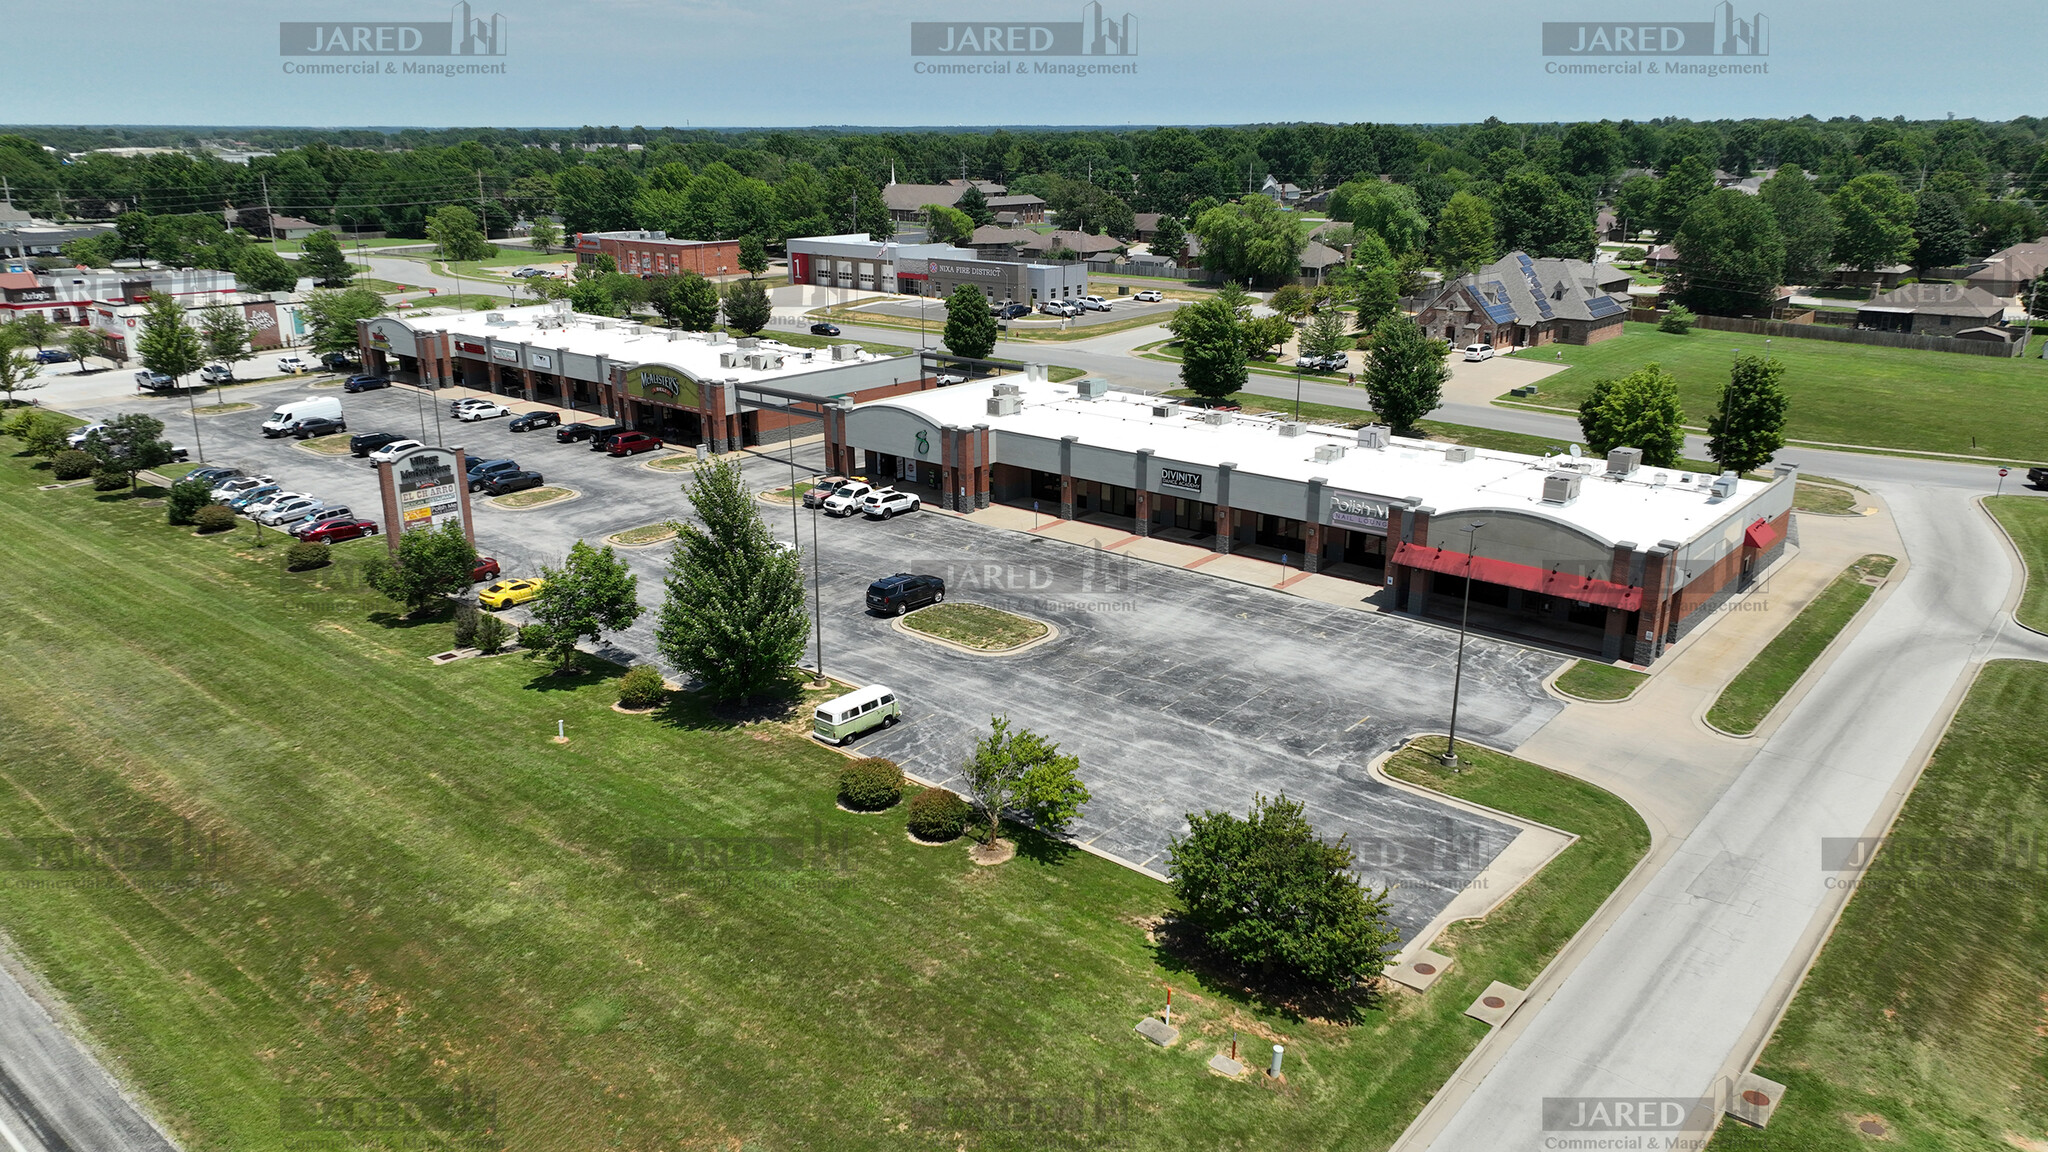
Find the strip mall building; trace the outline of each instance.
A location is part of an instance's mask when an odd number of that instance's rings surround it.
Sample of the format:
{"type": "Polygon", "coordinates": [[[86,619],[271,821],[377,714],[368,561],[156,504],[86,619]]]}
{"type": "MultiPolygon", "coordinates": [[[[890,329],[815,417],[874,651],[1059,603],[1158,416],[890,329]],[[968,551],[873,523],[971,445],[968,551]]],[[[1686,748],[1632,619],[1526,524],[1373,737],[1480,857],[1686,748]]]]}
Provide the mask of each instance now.
{"type": "Polygon", "coordinates": [[[818,433],[818,408],[841,397],[857,403],[938,385],[918,356],[877,356],[849,343],[822,349],[795,348],[769,340],[655,328],[637,323],[572,313],[565,301],[488,313],[460,311],[420,313],[358,321],[358,342],[367,371],[431,387],[460,385],[603,416],[682,445],[704,444],[719,452],[818,433]]]}
{"type": "Polygon", "coordinates": [[[1623,448],[1608,460],[1529,456],[1387,436],[1385,429],[1323,428],[1234,413],[1205,411],[1087,380],[1053,386],[1037,372],[835,407],[824,413],[828,467],[911,485],[944,507],[970,513],[993,502],[1032,507],[1128,533],[1204,544],[1216,551],[1249,553],[1370,584],[1385,607],[1456,617],[1469,579],[1474,619],[1493,629],[1645,665],[1766,571],[1786,546],[1796,468],[1781,465],[1769,482],[1640,467],[1639,453],[1623,448]]]}

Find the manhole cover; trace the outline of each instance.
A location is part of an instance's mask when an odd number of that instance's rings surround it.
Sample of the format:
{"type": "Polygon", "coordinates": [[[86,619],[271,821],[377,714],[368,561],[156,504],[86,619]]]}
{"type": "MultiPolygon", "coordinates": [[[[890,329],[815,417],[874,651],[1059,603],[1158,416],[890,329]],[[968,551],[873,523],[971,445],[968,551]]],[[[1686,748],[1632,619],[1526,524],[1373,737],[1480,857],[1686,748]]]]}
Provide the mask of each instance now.
{"type": "Polygon", "coordinates": [[[1413,965],[1413,969],[1417,974],[1424,975],[1430,975],[1435,974],[1437,970],[1434,965],[1426,962],[1420,962],[1413,965]]]}
{"type": "Polygon", "coordinates": [[[1742,1099],[1747,1103],[1756,1107],[1768,1107],[1771,1103],[1771,1098],[1765,1093],[1755,1089],[1751,1089],[1742,1092],[1742,1099]]]}
{"type": "Polygon", "coordinates": [[[1887,1129],[1885,1125],[1875,1120],[1863,1120],[1858,1125],[1858,1130],[1865,1135],[1883,1137],[1887,1135],[1887,1129]]]}
{"type": "Polygon", "coordinates": [[[1493,1009],[1499,1009],[1505,1007],[1505,1000],[1497,996],[1484,996],[1481,1001],[1484,1006],[1493,1009]]]}

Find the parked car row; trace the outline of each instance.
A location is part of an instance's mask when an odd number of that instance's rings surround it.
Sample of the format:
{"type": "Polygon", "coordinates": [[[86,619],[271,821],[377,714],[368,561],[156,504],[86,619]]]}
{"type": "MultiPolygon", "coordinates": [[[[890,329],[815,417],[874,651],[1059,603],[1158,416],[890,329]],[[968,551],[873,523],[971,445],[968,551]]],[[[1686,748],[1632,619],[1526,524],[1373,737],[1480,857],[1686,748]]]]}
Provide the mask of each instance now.
{"type": "Polygon", "coordinates": [[[859,479],[845,479],[832,492],[813,503],[812,498],[817,489],[805,495],[805,506],[821,508],[828,516],[843,517],[858,513],[870,519],[887,520],[898,514],[918,511],[921,507],[921,499],[913,493],[902,492],[892,487],[877,487],[859,479]]]}
{"type": "Polygon", "coordinates": [[[347,504],[331,504],[308,493],[287,491],[269,475],[246,475],[238,467],[210,466],[190,470],[180,480],[202,480],[212,485],[211,498],[259,524],[279,528],[298,538],[323,543],[334,543],[379,533],[376,522],[357,517],[347,504]]]}

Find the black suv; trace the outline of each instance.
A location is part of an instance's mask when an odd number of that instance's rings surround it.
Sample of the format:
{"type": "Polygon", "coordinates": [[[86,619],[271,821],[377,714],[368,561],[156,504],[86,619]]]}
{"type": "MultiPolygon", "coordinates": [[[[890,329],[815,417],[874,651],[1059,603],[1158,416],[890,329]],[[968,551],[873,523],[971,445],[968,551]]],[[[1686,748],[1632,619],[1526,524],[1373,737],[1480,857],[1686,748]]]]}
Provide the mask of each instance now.
{"type": "Polygon", "coordinates": [[[593,423],[571,423],[557,427],[555,437],[558,443],[570,443],[589,439],[594,431],[600,428],[608,428],[612,426],[593,423]]]}
{"type": "Polygon", "coordinates": [[[540,487],[544,482],[543,474],[533,471],[515,470],[495,473],[485,476],[482,481],[482,490],[488,495],[497,496],[532,488],[540,487]]]}
{"type": "Polygon", "coordinates": [[[386,432],[357,434],[350,437],[349,447],[352,455],[359,458],[367,456],[371,452],[405,438],[399,435],[386,432]]]}
{"type": "Polygon", "coordinates": [[[392,384],[388,378],[372,375],[354,375],[347,379],[344,385],[344,390],[349,393],[357,393],[369,390],[389,388],[392,384]]]}
{"type": "Polygon", "coordinates": [[[2048,466],[2038,466],[2028,468],[2027,479],[2028,483],[2038,488],[2048,489],[2048,466]]]}
{"type": "Polygon", "coordinates": [[[902,615],[912,609],[942,602],[945,594],[944,580],[936,576],[898,573],[873,582],[867,592],[866,604],[870,611],[884,615],[902,615]]]}
{"type": "Polygon", "coordinates": [[[626,425],[617,423],[592,426],[588,434],[592,451],[607,451],[612,436],[632,430],[626,425]]]}
{"type": "Polygon", "coordinates": [[[291,432],[297,439],[304,440],[319,436],[330,435],[346,431],[346,422],[340,418],[324,417],[310,417],[298,421],[291,432]]]}
{"type": "Polygon", "coordinates": [[[520,471],[517,461],[507,458],[476,461],[469,466],[467,476],[469,490],[473,492],[479,490],[486,481],[497,475],[520,471]]]}

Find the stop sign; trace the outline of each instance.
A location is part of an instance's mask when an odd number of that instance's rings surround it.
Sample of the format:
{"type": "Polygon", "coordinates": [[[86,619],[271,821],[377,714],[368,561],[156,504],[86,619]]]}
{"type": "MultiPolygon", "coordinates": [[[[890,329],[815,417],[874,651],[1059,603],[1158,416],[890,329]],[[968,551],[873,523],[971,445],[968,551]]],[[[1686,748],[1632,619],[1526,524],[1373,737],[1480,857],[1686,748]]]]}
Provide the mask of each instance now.
{"type": "Polygon", "coordinates": [[[2009,475],[2009,468],[2001,467],[1998,471],[1998,475],[2002,478],[2009,475]]]}

